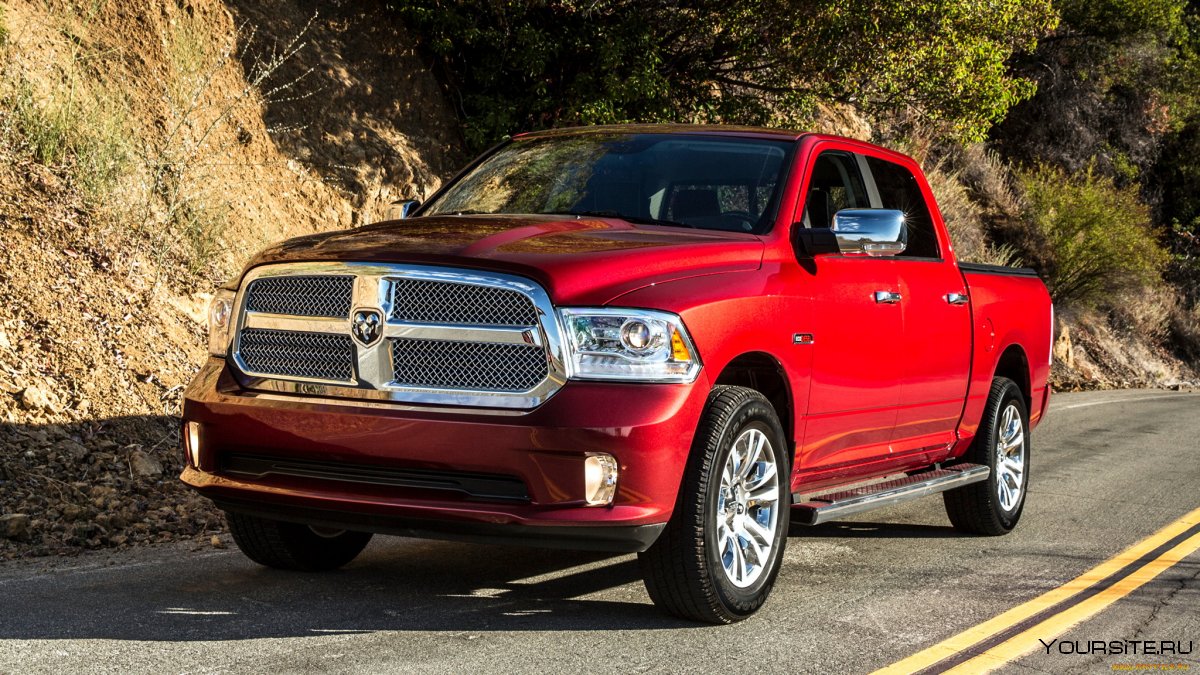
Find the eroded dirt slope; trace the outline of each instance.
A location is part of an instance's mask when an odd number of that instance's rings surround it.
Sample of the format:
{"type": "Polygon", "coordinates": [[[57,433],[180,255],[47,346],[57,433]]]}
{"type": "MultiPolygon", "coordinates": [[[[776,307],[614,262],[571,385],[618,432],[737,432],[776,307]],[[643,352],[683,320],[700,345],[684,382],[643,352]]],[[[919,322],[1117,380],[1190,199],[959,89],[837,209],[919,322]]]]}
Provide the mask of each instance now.
{"type": "Polygon", "coordinates": [[[80,184],[80,168],[69,159],[48,165],[33,160],[11,106],[0,109],[0,127],[10,131],[0,143],[0,558],[113,546],[217,532],[219,515],[178,485],[177,415],[181,392],[205,354],[203,322],[210,289],[239,268],[254,250],[280,238],[379,220],[394,199],[427,195],[461,160],[455,121],[399,25],[389,24],[379,2],[269,2],[193,0],[179,4],[139,0],[102,3],[4,2],[7,85],[19,79],[38,100],[49,100],[65,76],[64,55],[96,55],[84,74],[118,96],[128,153],[125,171],[100,201],[80,184]],[[191,191],[190,209],[206,206],[209,221],[180,220],[168,202],[145,185],[162,159],[191,162],[179,171],[181,189],[191,191]]]}

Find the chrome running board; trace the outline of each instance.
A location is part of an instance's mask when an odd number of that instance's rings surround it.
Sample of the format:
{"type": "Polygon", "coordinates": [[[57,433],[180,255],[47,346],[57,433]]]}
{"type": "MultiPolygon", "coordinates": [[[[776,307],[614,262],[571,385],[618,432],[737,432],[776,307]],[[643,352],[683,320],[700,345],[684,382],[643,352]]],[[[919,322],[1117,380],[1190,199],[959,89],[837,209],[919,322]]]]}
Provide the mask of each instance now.
{"type": "Polygon", "coordinates": [[[815,525],[878,508],[888,506],[982,481],[988,478],[990,470],[987,466],[964,463],[945,468],[846,490],[814,496],[792,507],[793,522],[806,525],[815,525]]]}

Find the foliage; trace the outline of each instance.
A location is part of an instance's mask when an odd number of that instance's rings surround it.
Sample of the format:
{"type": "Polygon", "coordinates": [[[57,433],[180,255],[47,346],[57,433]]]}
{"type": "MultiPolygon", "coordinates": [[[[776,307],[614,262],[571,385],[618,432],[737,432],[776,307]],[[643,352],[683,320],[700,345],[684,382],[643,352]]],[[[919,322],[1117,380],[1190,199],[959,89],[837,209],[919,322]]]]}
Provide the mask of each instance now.
{"type": "MultiPolygon", "coordinates": [[[[1038,83],[1037,96],[1016,106],[992,136],[1007,157],[1024,162],[1052,162],[1074,173],[1094,163],[1099,171],[1118,178],[1118,183],[1147,182],[1158,159],[1163,136],[1179,129],[1200,110],[1200,60],[1197,56],[1200,38],[1197,21],[1200,7],[1192,0],[1054,0],[1062,20],[1054,34],[1042,40],[1034,53],[1017,61],[1016,71],[1038,83]]],[[[1144,195],[1154,200],[1153,189],[1144,195]]]]}
{"type": "Polygon", "coordinates": [[[76,17],[57,17],[62,24],[57,27],[63,38],[55,52],[54,77],[30,77],[12,56],[6,29],[0,35],[0,47],[4,48],[4,75],[0,84],[0,104],[10,112],[8,133],[16,132],[22,145],[39,161],[46,164],[70,164],[75,178],[88,196],[94,200],[101,200],[127,167],[129,158],[128,106],[103,80],[106,54],[93,53],[86,49],[76,32],[91,19],[89,14],[76,17]]]}
{"type": "Polygon", "coordinates": [[[1004,63],[1014,52],[1029,49],[1056,21],[1048,0],[999,0],[983,4],[968,0],[844,0],[822,4],[787,0],[702,0],[647,3],[630,0],[468,0],[451,4],[437,0],[412,0],[393,7],[419,33],[464,121],[468,143],[477,148],[515,131],[564,125],[643,121],[721,122],[802,126],[811,119],[818,103],[849,103],[879,122],[932,125],[959,139],[978,139],[1014,104],[1034,93],[1030,80],[1011,77],[1004,63]]]}
{"type": "Polygon", "coordinates": [[[1091,167],[1071,176],[1057,168],[1044,165],[1018,175],[1026,196],[1028,222],[1045,243],[1048,269],[1043,270],[1048,277],[1051,293],[1057,303],[1095,306],[1116,292],[1161,283],[1160,274],[1167,257],[1150,226],[1150,211],[1139,199],[1136,186],[1119,187],[1091,167]]]}
{"type": "Polygon", "coordinates": [[[1156,173],[1162,196],[1161,211],[1170,228],[1168,241],[1173,257],[1166,277],[1179,285],[1189,306],[1200,307],[1200,192],[1196,191],[1200,183],[1200,118],[1168,137],[1156,173]]]}

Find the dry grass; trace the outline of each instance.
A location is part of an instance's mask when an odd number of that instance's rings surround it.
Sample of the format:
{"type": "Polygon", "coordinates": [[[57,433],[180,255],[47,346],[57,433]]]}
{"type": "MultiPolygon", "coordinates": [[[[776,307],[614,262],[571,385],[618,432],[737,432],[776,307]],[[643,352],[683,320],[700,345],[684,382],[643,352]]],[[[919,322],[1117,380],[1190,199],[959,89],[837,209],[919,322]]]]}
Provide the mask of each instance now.
{"type": "Polygon", "coordinates": [[[303,40],[312,20],[290,42],[261,59],[254,60],[240,89],[218,91],[215,83],[221,75],[237,63],[254,42],[254,30],[244,24],[222,42],[216,44],[195,15],[181,14],[166,39],[168,76],[159,81],[160,94],[166,115],[166,133],[152,137],[143,144],[137,159],[142,169],[140,225],[156,239],[160,260],[172,251],[183,260],[190,274],[205,272],[213,263],[219,250],[227,217],[234,207],[229,196],[242,191],[243,186],[229,184],[229,170],[237,145],[249,143],[248,134],[236,121],[242,117],[254,115],[268,104],[307,96],[298,89],[306,73],[285,83],[272,82],[278,70],[306,46],[303,40]]]}
{"type": "Polygon", "coordinates": [[[23,148],[39,162],[49,165],[69,165],[71,175],[93,203],[103,204],[129,166],[131,138],[128,126],[129,108],[118,87],[105,79],[106,63],[114,55],[90,50],[86,47],[86,35],[94,14],[86,9],[79,12],[59,12],[50,14],[49,33],[57,38],[49,50],[51,57],[46,63],[35,64],[22,58],[10,48],[9,29],[4,30],[3,49],[4,74],[0,84],[0,100],[9,113],[2,131],[9,142],[23,148]]]}

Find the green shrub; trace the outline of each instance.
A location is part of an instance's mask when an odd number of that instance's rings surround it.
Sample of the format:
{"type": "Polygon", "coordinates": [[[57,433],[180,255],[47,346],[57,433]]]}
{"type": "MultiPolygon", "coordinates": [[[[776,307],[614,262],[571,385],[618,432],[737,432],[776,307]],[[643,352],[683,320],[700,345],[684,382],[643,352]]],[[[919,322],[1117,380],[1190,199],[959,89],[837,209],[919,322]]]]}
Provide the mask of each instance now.
{"type": "Polygon", "coordinates": [[[1096,306],[1118,291],[1161,284],[1161,272],[1168,258],[1152,229],[1149,208],[1139,201],[1137,186],[1117,187],[1111,178],[1101,176],[1091,168],[1074,175],[1045,165],[1018,175],[1026,194],[1026,216],[1033,233],[1045,245],[1044,258],[1050,291],[1057,303],[1096,306]]]}
{"type": "Polygon", "coordinates": [[[810,122],[817,102],[845,102],[890,127],[912,121],[935,127],[947,136],[977,140],[1017,102],[1034,94],[1030,80],[1012,77],[1005,63],[1014,53],[1033,48],[1037,39],[1053,27],[1057,18],[1048,0],[851,0],[843,2],[797,2],[793,0],[716,0],[645,2],[622,0],[467,0],[451,3],[440,0],[411,0],[391,5],[420,38],[462,116],[468,142],[477,148],[515,131],[557,126],[633,121],[720,122],[802,127],[810,122]]]}

